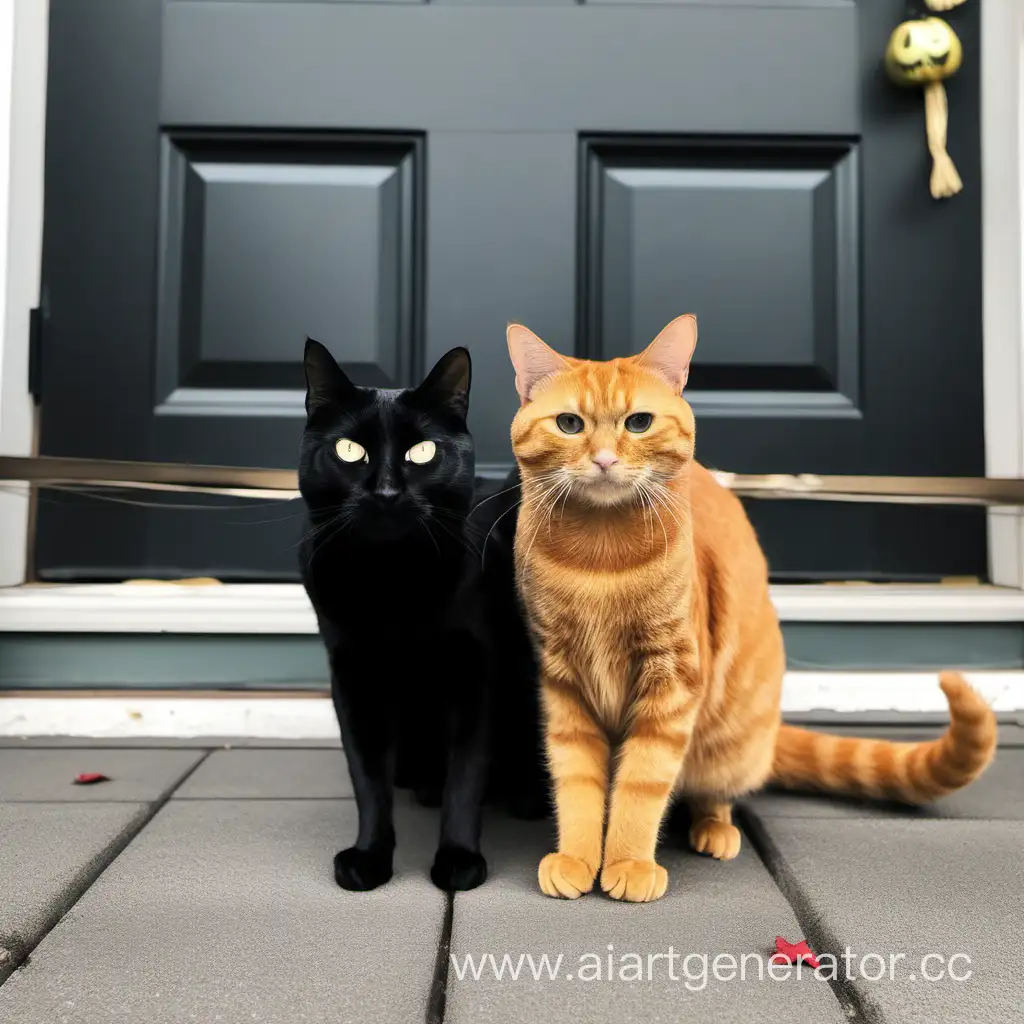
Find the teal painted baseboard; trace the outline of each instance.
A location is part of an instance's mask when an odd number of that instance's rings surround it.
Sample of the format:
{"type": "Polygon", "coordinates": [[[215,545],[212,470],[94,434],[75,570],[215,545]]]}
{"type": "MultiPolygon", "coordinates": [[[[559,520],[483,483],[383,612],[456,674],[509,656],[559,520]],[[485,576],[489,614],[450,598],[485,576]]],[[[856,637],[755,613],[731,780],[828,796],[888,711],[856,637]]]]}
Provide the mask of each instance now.
{"type": "Polygon", "coordinates": [[[329,678],[325,653],[317,636],[138,634],[30,634],[0,634],[0,689],[37,688],[174,688],[225,689],[229,688],[327,690],[329,678]]]}
{"type": "MultiPolygon", "coordinates": [[[[318,690],[327,689],[327,661],[317,636],[301,635],[59,634],[0,634],[0,689],[59,688],[172,688],[227,689],[232,688],[318,690]]],[[[952,667],[975,669],[1019,669],[1024,667],[1024,623],[807,623],[785,623],[789,669],[808,671],[847,670],[924,670],[952,667]]]]}
{"type": "Polygon", "coordinates": [[[923,623],[789,622],[783,624],[789,669],[796,671],[859,670],[900,670],[905,671],[950,668],[977,669],[1018,669],[1024,667],[1024,622],[923,623]]]}

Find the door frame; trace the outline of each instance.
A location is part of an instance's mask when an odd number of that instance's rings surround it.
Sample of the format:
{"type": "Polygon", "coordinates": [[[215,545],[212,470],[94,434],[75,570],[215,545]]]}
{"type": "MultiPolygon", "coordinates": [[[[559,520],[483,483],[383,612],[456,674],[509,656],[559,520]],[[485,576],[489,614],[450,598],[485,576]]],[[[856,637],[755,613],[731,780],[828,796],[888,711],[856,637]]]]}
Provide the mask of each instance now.
{"type": "MultiPolygon", "coordinates": [[[[34,405],[29,389],[30,311],[39,305],[42,250],[45,107],[47,72],[48,5],[47,0],[14,0],[14,4],[0,5],[0,451],[7,455],[32,455],[34,439],[34,405]]],[[[24,582],[30,554],[30,501],[28,488],[3,482],[0,499],[0,587],[24,582]]]]}
{"type": "MultiPolygon", "coordinates": [[[[1024,2],[982,5],[981,131],[983,208],[983,365],[986,471],[989,475],[1024,477],[1024,101],[1024,2]]],[[[39,305],[43,210],[44,137],[49,6],[42,0],[16,0],[0,14],[0,240],[0,404],[0,452],[13,455],[32,454],[35,434],[32,396],[29,391],[29,311],[39,305]]],[[[29,566],[31,529],[27,492],[5,484],[0,499],[0,587],[25,583],[29,566]]],[[[991,582],[1024,591],[1024,509],[990,511],[988,518],[989,569],[991,582]]],[[[836,619],[850,618],[862,598],[851,588],[848,611],[835,607],[836,619]]],[[[964,607],[971,601],[970,588],[962,588],[964,607]]],[[[907,594],[908,612],[913,613],[914,596],[907,594]]],[[[952,606],[950,619],[963,617],[952,606]]]]}
{"type": "MultiPolygon", "coordinates": [[[[1024,249],[1024,37],[1024,2],[1019,1],[1003,4],[981,4],[982,57],[981,80],[981,135],[983,206],[983,381],[986,472],[989,476],[1024,477],[1024,249]]],[[[989,577],[994,584],[1024,589],[1024,510],[1002,509],[988,512],[989,577]]]]}

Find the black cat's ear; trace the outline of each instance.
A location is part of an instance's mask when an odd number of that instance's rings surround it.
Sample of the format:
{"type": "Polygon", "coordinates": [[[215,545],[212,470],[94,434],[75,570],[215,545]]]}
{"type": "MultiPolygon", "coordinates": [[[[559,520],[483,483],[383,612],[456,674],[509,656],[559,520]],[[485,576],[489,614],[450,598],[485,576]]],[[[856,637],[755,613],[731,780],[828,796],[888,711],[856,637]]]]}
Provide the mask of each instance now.
{"type": "Polygon", "coordinates": [[[434,402],[438,402],[448,406],[465,418],[467,413],[471,380],[471,358],[468,350],[462,347],[455,347],[440,358],[416,392],[434,402]]]}
{"type": "Polygon", "coordinates": [[[304,368],[307,387],[306,400],[306,414],[311,414],[317,409],[337,404],[355,391],[354,386],[325,346],[311,338],[307,338],[304,353],[304,368]]]}

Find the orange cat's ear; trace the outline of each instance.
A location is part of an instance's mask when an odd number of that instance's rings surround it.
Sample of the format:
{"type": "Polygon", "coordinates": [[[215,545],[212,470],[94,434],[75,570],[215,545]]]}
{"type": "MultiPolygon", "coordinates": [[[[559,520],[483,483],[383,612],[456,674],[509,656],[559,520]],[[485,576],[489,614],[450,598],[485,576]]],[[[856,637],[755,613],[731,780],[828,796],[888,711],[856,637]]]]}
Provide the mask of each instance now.
{"type": "Polygon", "coordinates": [[[511,360],[516,372],[516,388],[523,403],[529,401],[532,391],[542,380],[552,375],[569,369],[569,363],[535,334],[523,325],[512,323],[507,328],[507,341],[511,360]]]}
{"type": "Polygon", "coordinates": [[[687,381],[691,359],[697,342],[697,320],[693,314],[685,314],[671,321],[636,359],[666,381],[677,393],[681,393],[687,381]]]}

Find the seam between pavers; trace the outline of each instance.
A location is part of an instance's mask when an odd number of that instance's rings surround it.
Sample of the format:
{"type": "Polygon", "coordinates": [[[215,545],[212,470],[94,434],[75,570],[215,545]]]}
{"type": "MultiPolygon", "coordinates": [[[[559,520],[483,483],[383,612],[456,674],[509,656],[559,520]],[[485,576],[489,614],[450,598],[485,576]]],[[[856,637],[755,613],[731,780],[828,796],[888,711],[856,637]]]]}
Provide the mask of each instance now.
{"type": "Polygon", "coordinates": [[[93,800],[79,799],[34,799],[24,798],[4,799],[0,801],[3,805],[30,805],[37,804],[60,805],[87,806],[94,803],[110,805],[127,804],[147,804],[150,802],[145,798],[113,797],[93,800]]]}
{"type": "MultiPolygon", "coordinates": [[[[788,813],[774,813],[763,815],[768,820],[800,821],[898,821],[903,823],[910,822],[951,822],[960,821],[983,822],[1002,822],[1024,820],[1010,817],[995,817],[990,815],[978,816],[967,814],[892,817],[866,814],[832,815],[821,813],[792,814],[788,813]]],[[[757,814],[757,810],[751,810],[751,814],[757,814]]]]}
{"type": "MultiPolygon", "coordinates": [[[[837,937],[817,912],[782,852],[770,835],[759,816],[747,806],[735,808],[736,815],[744,832],[791,909],[804,933],[800,938],[806,938],[818,955],[828,953],[836,965],[840,962],[840,945],[837,937]]],[[[879,1006],[850,981],[838,976],[827,981],[845,1016],[856,1024],[886,1024],[879,1006]]]]}
{"type": "Polygon", "coordinates": [[[433,976],[427,1002],[426,1024],[442,1024],[445,1016],[447,991],[450,966],[450,954],[453,925],[455,893],[445,893],[446,898],[445,911],[436,956],[433,976]]]}
{"type": "Polygon", "coordinates": [[[285,739],[275,743],[251,742],[245,737],[240,737],[234,742],[220,742],[211,746],[204,742],[163,743],[159,739],[152,743],[146,742],[146,737],[122,737],[121,740],[132,741],[127,747],[114,736],[102,744],[85,738],[79,743],[51,743],[43,742],[51,737],[20,737],[0,736],[0,750],[76,750],[99,751],[156,750],[177,752],[184,751],[254,751],[277,750],[342,751],[342,747],[336,744],[316,745],[301,741],[291,742],[285,739]],[[17,740],[6,744],[4,740],[17,740]]]}
{"type": "Polygon", "coordinates": [[[0,747],[0,750],[27,750],[50,751],[82,750],[95,751],[133,751],[137,750],[175,752],[204,751],[208,753],[222,749],[268,749],[266,748],[233,748],[218,746],[208,746],[202,743],[188,746],[174,745],[165,745],[158,743],[137,743],[127,746],[112,739],[107,743],[102,744],[84,741],[79,744],[54,744],[43,742],[48,737],[26,737],[23,742],[0,747]]]}
{"type": "Polygon", "coordinates": [[[249,802],[285,801],[290,802],[317,801],[323,802],[344,801],[350,801],[355,799],[354,795],[320,796],[292,796],[288,795],[270,796],[251,796],[235,794],[220,795],[182,796],[173,797],[181,804],[192,802],[216,801],[249,802]]]}
{"type": "MultiPolygon", "coordinates": [[[[0,988],[18,968],[25,965],[39,944],[73,907],[120,854],[169,801],[173,793],[204,762],[212,751],[206,748],[199,759],[174,781],[151,803],[145,803],[142,809],[114,839],[76,872],[55,899],[42,923],[31,936],[22,937],[12,934],[4,937],[5,951],[10,955],[0,966],[0,988]]],[[[38,804],[44,801],[32,801],[38,804]]]]}

